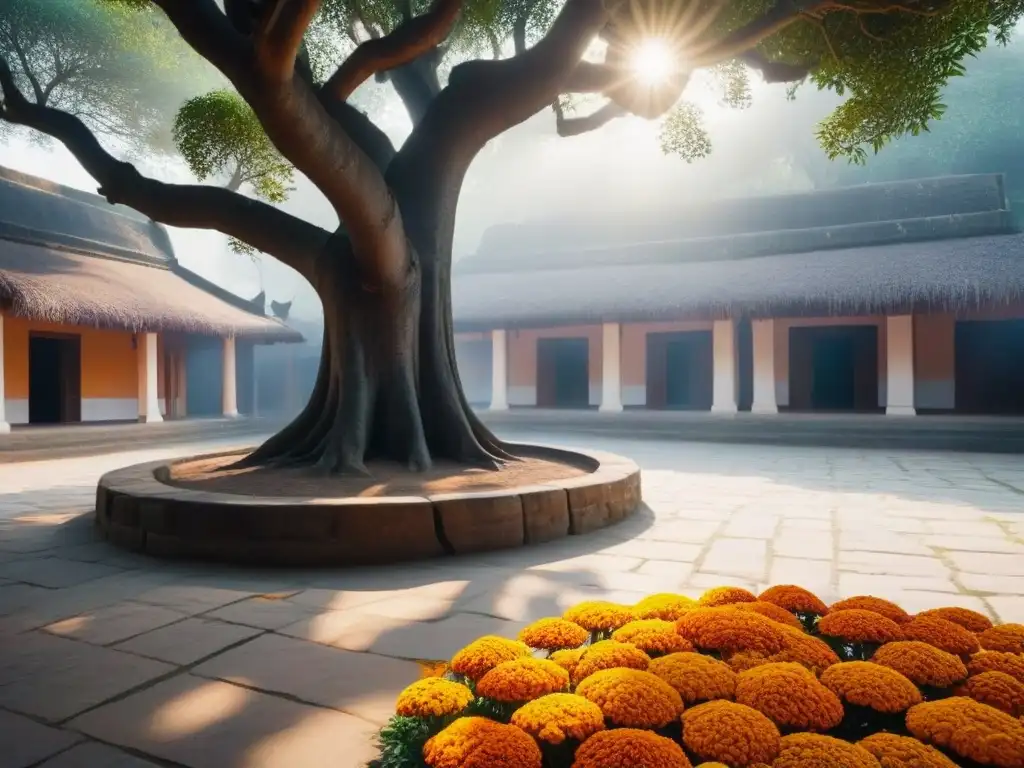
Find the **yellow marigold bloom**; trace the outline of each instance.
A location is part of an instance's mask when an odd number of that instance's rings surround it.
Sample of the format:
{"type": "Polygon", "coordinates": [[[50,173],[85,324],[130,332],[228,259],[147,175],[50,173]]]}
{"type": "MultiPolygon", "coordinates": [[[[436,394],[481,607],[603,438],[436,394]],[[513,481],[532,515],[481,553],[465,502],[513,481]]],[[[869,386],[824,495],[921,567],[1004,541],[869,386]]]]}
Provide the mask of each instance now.
{"type": "Polygon", "coordinates": [[[640,766],[655,768],[692,768],[691,764],[680,746],[669,739],[644,730],[624,728],[596,733],[580,746],[576,753],[572,768],[636,768],[640,766]]]}
{"type": "Polygon", "coordinates": [[[563,616],[565,620],[572,622],[591,632],[606,631],[617,629],[635,619],[631,608],[620,604],[602,601],[587,601],[579,604],[567,610],[563,616]]]}
{"type": "Polygon", "coordinates": [[[571,674],[573,681],[578,682],[601,670],[619,668],[646,670],[651,660],[645,652],[630,643],[609,640],[598,642],[583,649],[583,653],[571,674]]]}
{"type": "Polygon", "coordinates": [[[488,671],[501,663],[530,655],[530,649],[523,643],[496,636],[484,636],[474,641],[461,650],[451,660],[451,671],[477,681],[488,671]]]}
{"type": "Polygon", "coordinates": [[[733,606],[737,609],[751,611],[757,613],[778,623],[803,631],[803,626],[800,621],[794,614],[770,602],[758,600],[754,602],[738,603],[733,606]]]}
{"type": "Polygon", "coordinates": [[[902,641],[884,645],[872,656],[872,662],[891,668],[903,675],[919,686],[923,685],[944,688],[964,680],[967,676],[967,669],[961,659],[920,641],[902,641]]]}
{"type": "Polygon", "coordinates": [[[678,692],[667,683],[649,672],[630,669],[608,669],[597,672],[584,680],[577,686],[576,692],[599,706],[607,719],[618,727],[660,729],[680,716],[683,710],[683,702],[678,692]]]}
{"type": "Polygon", "coordinates": [[[767,589],[758,596],[758,601],[769,602],[791,612],[811,613],[821,616],[826,615],[829,610],[825,603],[818,597],[811,592],[801,587],[794,585],[777,585],[767,589]]]}
{"type": "Polygon", "coordinates": [[[754,651],[766,654],[777,653],[784,648],[783,626],[754,612],[737,610],[732,607],[727,606],[715,608],[700,608],[684,614],[676,623],[677,632],[698,648],[728,652],[745,651],[754,651]]]}
{"type": "Polygon", "coordinates": [[[568,649],[554,652],[549,656],[548,660],[553,662],[564,668],[572,677],[575,670],[584,652],[584,648],[568,649]]]}
{"type": "Polygon", "coordinates": [[[842,701],[858,706],[867,707],[879,712],[888,713],[903,712],[922,701],[922,696],[916,685],[909,679],[895,670],[872,662],[855,661],[832,665],[821,674],[821,683],[837,694],[842,701]]]}
{"type": "Polygon", "coordinates": [[[965,697],[954,697],[935,701],[922,703],[909,710],[906,720],[907,729],[920,740],[934,744],[964,758],[1000,768],[1019,768],[1024,765],[1024,723],[1005,713],[965,697]]]}
{"type": "Polygon", "coordinates": [[[808,733],[793,733],[782,738],[780,754],[773,764],[773,768],[880,768],[880,762],[869,752],[860,746],[828,736],[808,733]]]}
{"type": "Polygon", "coordinates": [[[979,635],[980,647],[988,651],[997,651],[1018,654],[1024,654],[1024,625],[1018,624],[1005,624],[995,626],[986,630],[979,635]]]}
{"type": "Polygon", "coordinates": [[[736,768],[744,768],[756,763],[771,763],[778,754],[780,747],[780,734],[776,725],[762,713],[745,705],[724,701],[712,701],[686,710],[683,715],[683,742],[690,751],[700,759],[718,760],[736,768]]]}
{"type": "Polygon", "coordinates": [[[531,735],[539,741],[551,744],[562,744],[567,738],[581,742],[605,728],[604,714],[598,706],[584,697],[574,694],[556,693],[543,696],[522,706],[511,716],[511,723],[531,735]]]}
{"type": "Polygon", "coordinates": [[[858,745],[872,754],[880,763],[883,768],[958,768],[956,764],[936,749],[914,738],[888,733],[877,733],[859,741],[858,745]]]}
{"type": "Polygon", "coordinates": [[[971,658],[967,666],[970,675],[976,675],[988,671],[998,671],[1009,675],[1024,684],[1024,657],[1011,653],[992,651],[982,651],[971,658]]]}
{"type": "Polygon", "coordinates": [[[977,652],[980,648],[978,638],[971,632],[959,625],[948,620],[935,616],[918,616],[901,626],[905,639],[925,642],[947,652],[958,656],[965,657],[977,652]]]}
{"type": "Polygon", "coordinates": [[[893,602],[873,596],[855,596],[837,602],[830,606],[829,611],[833,611],[854,609],[871,611],[879,614],[899,624],[909,621],[911,617],[903,608],[893,602]]]}
{"type": "Polygon", "coordinates": [[[570,675],[563,667],[549,660],[526,657],[502,663],[487,672],[477,683],[476,688],[477,694],[498,701],[510,703],[528,701],[537,697],[566,690],[569,686],[570,675]]]}
{"type": "Polygon", "coordinates": [[[420,668],[420,677],[425,678],[442,677],[449,671],[449,666],[447,661],[416,661],[420,668]]]}
{"type": "Polygon", "coordinates": [[[517,727],[500,723],[481,717],[465,717],[458,719],[427,741],[423,750],[424,761],[431,768],[492,768],[498,764],[506,768],[542,768],[542,755],[538,746],[532,737],[517,727]]]}
{"type": "Polygon", "coordinates": [[[543,618],[525,627],[519,634],[519,640],[531,648],[549,650],[569,649],[578,647],[585,643],[589,636],[588,631],[577,624],[561,618],[543,618]]]}
{"type": "Polygon", "coordinates": [[[876,612],[862,609],[846,609],[838,610],[833,606],[829,614],[821,619],[818,624],[820,634],[838,638],[852,642],[886,643],[903,639],[899,624],[876,612]]]}
{"type": "Polygon", "coordinates": [[[818,681],[815,675],[799,664],[791,663],[774,663],[756,667],[738,676],[735,696],[738,703],[754,708],[768,717],[781,728],[791,730],[827,731],[836,726],[842,721],[844,714],[843,706],[837,695],[818,681]]]}
{"type": "Polygon", "coordinates": [[[651,660],[648,671],[666,682],[678,692],[687,705],[698,702],[720,699],[733,699],[736,682],[736,674],[727,664],[699,653],[676,653],[651,660]]]}
{"type": "Polygon", "coordinates": [[[974,633],[981,633],[993,626],[992,621],[985,615],[969,609],[958,607],[942,607],[923,611],[917,614],[918,617],[933,616],[951,621],[974,633]]]}
{"type": "Polygon", "coordinates": [[[673,622],[686,612],[698,606],[696,601],[686,596],[669,593],[659,593],[647,597],[639,601],[632,609],[637,619],[660,619],[673,622]]]}
{"type": "Polygon", "coordinates": [[[472,691],[464,685],[436,677],[422,679],[414,683],[401,692],[396,702],[396,714],[407,717],[441,717],[455,714],[462,711],[474,698],[472,691]]]}
{"type": "Polygon", "coordinates": [[[993,707],[1015,717],[1021,717],[1024,713],[1024,684],[1004,672],[991,671],[981,673],[971,677],[956,690],[958,696],[966,696],[976,701],[993,707]]]}
{"type": "Polygon", "coordinates": [[[706,607],[716,607],[733,604],[747,602],[755,602],[758,598],[753,593],[743,588],[728,586],[709,589],[699,598],[699,605],[706,607]]]}
{"type": "Polygon", "coordinates": [[[659,653],[664,654],[694,650],[692,644],[676,632],[674,622],[658,619],[649,619],[630,622],[617,630],[612,635],[612,639],[619,642],[629,643],[648,653],[659,653]]]}

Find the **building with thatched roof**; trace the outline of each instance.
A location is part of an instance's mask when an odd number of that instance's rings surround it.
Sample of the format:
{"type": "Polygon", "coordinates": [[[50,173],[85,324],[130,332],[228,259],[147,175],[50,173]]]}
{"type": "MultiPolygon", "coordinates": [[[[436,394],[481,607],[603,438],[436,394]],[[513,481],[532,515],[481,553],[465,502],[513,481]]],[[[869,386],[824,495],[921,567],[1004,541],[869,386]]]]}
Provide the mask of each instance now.
{"type": "Polygon", "coordinates": [[[232,415],[252,409],[253,345],[301,341],[301,335],[266,314],[257,302],[243,300],[184,268],[175,258],[167,231],[132,209],[110,205],[103,198],[0,167],[0,431],[12,424],[139,420],[150,421],[194,415],[232,415]]]}
{"type": "Polygon", "coordinates": [[[887,183],[803,194],[715,202],[642,221],[601,219],[502,225],[487,232],[478,251],[455,266],[453,300],[461,374],[471,402],[502,410],[508,406],[702,409],[729,413],[747,409],[759,412],[837,410],[910,414],[925,412],[1024,412],[1024,236],[1014,228],[1001,175],[970,175],[887,183]]]}

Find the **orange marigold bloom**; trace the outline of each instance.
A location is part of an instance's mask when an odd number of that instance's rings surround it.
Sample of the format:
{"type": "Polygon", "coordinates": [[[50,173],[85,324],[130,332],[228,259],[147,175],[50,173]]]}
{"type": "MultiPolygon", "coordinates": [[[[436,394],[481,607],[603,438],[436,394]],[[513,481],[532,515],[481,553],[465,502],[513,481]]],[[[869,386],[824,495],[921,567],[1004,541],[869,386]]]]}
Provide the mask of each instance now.
{"type": "Polygon", "coordinates": [[[791,612],[811,613],[824,617],[830,610],[822,600],[811,592],[801,587],[794,585],[777,585],[767,589],[758,596],[759,601],[769,602],[791,612]]]}
{"type": "Polygon", "coordinates": [[[751,592],[743,588],[727,586],[708,589],[699,599],[699,605],[706,607],[716,607],[739,603],[750,602],[754,602],[759,598],[751,592]]]}
{"type": "Polygon", "coordinates": [[[578,647],[585,643],[589,636],[587,630],[577,624],[561,618],[542,618],[524,628],[519,634],[519,640],[531,648],[549,650],[569,649],[578,647]]]}
{"type": "Polygon", "coordinates": [[[783,635],[786,645],[784,649],[772,661],[792,661],[801,664],[817,674],[829,667],[840,662],[839,658],[829,645],[819,638],[810,636],[804,632],[783,627],[783,635]]]}
{"type": "Polygon", "coordinates": [[[472,691],[464,685],[435,677],[421,679],[410,685],[400,693],[396,705],[396,714],[407,717],[441,717],[455,714],[462,711],[475,698],[472,691]]]}
{"type": "Polygon", "coordinates": [[[1016,654],[994,651],[982,651],[971,658],[967,666],[968,671],[972,676],[988,671],[997,671],[1005,673],[1024,684],[1024,658],[1016,654]]]}
{"type": "Polygon", "coordinates": [[[428,678],[443,677],[449,670],[449,665],[447,661],[434,661],[420,660],[416,662],[420,668],[420,678],[428,678]]]}
{"type": "Polygon", "coordinates": [[[669,739],[644,730],[623,728],[595,734],[582,744],[576,752],[572,768],[634,768],[638,766],[664,768],[692,768],[691,764],[680,746],[669,739]]]}
{"type": "Polygon", "coordinates": [[[770,602],[758,600],[754,602],[740,603],[735,604],[734,607],[739,610],[745,610],[757,613],[778,623],[803,631],[803,626],[800,621],[794,614],[770,602]]]}
{"type": "Polygon", "coordinates": [[[879,732],[857,742],[859,746],[871,753],[880,763],[883,768],[957,768],[956,764],[936,749],[914,738],[879,732]]]}
{"type": "Polygon", "coordinates": [[[639,601],[633,608],[633,612],[638,619],[660,619],[673,622],[685,613],[698,605],[696,601],[688,597],[671,593],[659,593],[647,597],[639,601]]]}
{"type": "Polygon", "coordinates": [[[895,670],[872,662],[855,661],[832,665],[821,674],[821,683],[837,694],[842,701],[886,713],[896,713],[903,712],[922,701],[922,696],[916,685],[909,679],[895,670]]]}
{"type": "Polygon", "coordinates": [[[982,648],[989,651],[997,651],[1018,654],[1024,654],[1024,625],[1018,624],[1005,624],[992,627],[980,633],[979,640],[982,648]]]}
{"type": "Polygon", "coordinates": [[[971,677],[956,690],[958,696],[966,696],[984,704],[991,706],[1015,717],[1021,717],[1024,713],[1024,684],[1006,673],[994,671],[988,671],[971,677]]]}
{"type": "Polygon", "coordinates": [[[919,641],[902,641],[884,645],[872,656],[872,662],[894,669],[916,684],[944,688],[964,680],[967,676],[967,668],[958,657],[919,641]]]}
{"type": "Polygon", "coordinates": [[[615,603],[602,601],[588,601],[579,604],[567,610],[563,616],[565,620],[572,622],[591,632],[607,631],[616,629],[636,619],[630,607],[615,603]]]}
{"type": "Polygon", "coordinates": [[[961,626],[974,633],[981,633],[993,626],[992,621],[985,615],[969,609],[954,606],[952,607],[942,607],[923,611],[917,614],[918,617],[933,616],[945,619],[961,626]]]}
{"type": "Polygon", "coordinates": [[[739,675],[736,687],[736,701],[759,711],[768,717],[781,728],[791,730],[827,731],[836,726],[842,721],[844,714],[843,706],[837,695],[817,680],[813,673],[797,663],[774,663],[756,667],[739,675]]]}
{"type": "Polygon", "coordinates": [[[828,610],[833,611],[854,609],[871,611],[879,614],[899,624],[909,621],[911,617],[903,608],[893,602],[873,596],[856,596],[835,602],[828,610]]]}
{"type": "Polygon", "coordinates": [[[674,622],[658,619],[649,619],[630,622],[617,630],[612,635],[612,639],[619,642],[629,643],[648,653],[660,653],[665,654],[679,652],[692,651],[693,647],[691,643],[676,632],[674,622]]]}
{"type": "Polygon", "coordinates": [[[528,657],[512,660],[498,665],[489,671],[477,682],[476,689],[478,695],[507,703],[528,701],[538,697],[568,689],[570,677],[568,672],[561,666],[549,660],[528,657]]]}
{"type": "Polygon", "coordinates": [[[971,632],[959,625],[948,620],[935,616],[918,616],[901,626],[905,639],[925,642],[949,653],[959,656],[968,656],[979,651],[978,638],[971,632]]]}
{"type": "Polygon", "coordinates": [[[745,768],[756,763],[771,763],[779,753],[781,736],[776,725],[762,713],[745,705],[726,701],[712,701],[686,710],[683,715],[683,742],[690,751],[701,759],[718,760],[736,768],[745,768]]]}
{"type": "Polygon", "coordinates": [[[556,693],[540,697],[522,706],[511,716],[511,723],[531,735],[539,741],[551,744],[562,744],[567,738],[581,742],[605,728],[605,719],[600,707],[583,697],[575,694],[556,693]]]}
{"type": "Polygon", "coordinates": [[[530,655],[530,649],[523,643],[496,636],[484,636],[472,642],[461,650],[451,659],[451,671],[477,681],[488,671],[501,663],[530,655]]]}
{"type": "Polygon", "coordinates": [[[651,673],[632,669],[606,669],[591,675],[578,685],[576,692],[599,706],[607,719],[618,727],[660,729],[680,716],[683,710],[683,702],[678,692],[667,683],[651,673]]]}
{"type": "Polygon", "coordinates": [[[818,630],[821,634],[853,642],[886,643],[902,639],[901,629],[898,624],[876,612],[863,609],[846,609],[838,610],[833,606],[829,614],[821,619],[818,624],[818,630]]]}
{"type": "Polygon", "coordinates": [[[828,736],[808,733],[793,733],[782,738],[780,754],[773,764],[773,768],[880,768],[880,762],[869,752],[860,746],[828,736]]]}
{"type": "Polygon", "coordinates": [[[432,768],[492,768],[497,765],[513,768],[542,768],[542,754],[534,739],[521,729],[480,717],[465,717],[458,719],[427,741],[423,750],[424,761],[432,768]]]}
{"type": "Polygon", "coordinates": [[[582,655],[571,673],[572,681],[578,682],[601,670],[619,668],[626,668],[640,670],[646,670],[651,660],[646,653],[631,643],[609,640],[598,642],[583,649],[582,655]]]}
{"type": "Polygon", "coordinates": [[[575,670],[586,648],[579,648],[577,649],[569,649],[552,652],[548,659],[553,662],[564,668],[572,677],[575,670]]]}
{"type": "Polygon", "coordinates": [[[1021,768],[1024,764],[1024,724],[1010,715],[966,697],[954,697],[915,705],[907,714],[906,725],[911,734],[923,741],[930,742],[955,754],[982,764],[1006,768],[1021,768]]]}
{"type": "Polygon", "coordinates": [[[751,611],[742,611],[726,606],[715,608],[700,608],[684,614],[676,623],[677,632],[699,648],[713,650],[733,652],[738,651],[754,651],[766,654],[777,653],[784,648],[783,626],[751,611]]]}
{"type": "Polygon", "coordinates": [[[648,671],[665,681],[679,693],[686,704],[717,699],[733,699],[736,682],[736,674],[727,664],[699,653],[676,653],[651,660],[648,671]]]}

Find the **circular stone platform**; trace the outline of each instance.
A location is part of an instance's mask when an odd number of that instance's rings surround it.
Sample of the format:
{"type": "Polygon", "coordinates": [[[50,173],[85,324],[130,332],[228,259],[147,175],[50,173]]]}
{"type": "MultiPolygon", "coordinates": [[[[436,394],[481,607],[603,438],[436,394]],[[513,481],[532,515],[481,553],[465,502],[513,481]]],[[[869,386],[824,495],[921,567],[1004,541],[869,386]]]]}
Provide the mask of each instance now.
{"type": "Polygon", "coordinates": [[[202,478],[185,483],[173,478],[176,467],[200,462],[214,468],[238,451],[139,464],[105,474],[97,485],[96,524],[107,540],[119,546],[163,557],[190,557],[266,565],[350,565],[377,564],[516,547],[594,531],[631,516],[640,506],[640,470],[633,461],[608,453],[514,445],[517,454],[542,462],[565,463],[576,470],[567,476],[538,484],[480,489],[480,482],[461,491],[396,495],[303,496],[257,495],[201,490],[202,478]]]}

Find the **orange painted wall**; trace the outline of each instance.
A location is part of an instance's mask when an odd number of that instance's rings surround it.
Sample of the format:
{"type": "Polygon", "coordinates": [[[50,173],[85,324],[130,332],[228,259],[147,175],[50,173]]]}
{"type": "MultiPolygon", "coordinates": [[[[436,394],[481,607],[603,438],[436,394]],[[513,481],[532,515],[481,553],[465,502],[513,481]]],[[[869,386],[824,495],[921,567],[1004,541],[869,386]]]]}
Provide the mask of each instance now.
{"type": "Polygon", "coordinates": [[[543,338],[578,338],[583,337],[588,339],[588,370],[590,383],[600,385],[602,374],[602,326],[572,326],[544,329],[533,329],[508,331],[508,369],[510,386],[536,386],[537,351],[537,340],[543,338]]]}
{"type": "Polygon", "coordinates": [[[644,386],[646,382],[646,370],[647,334],[700,331],[712,331],[713,321],[691,321],[644,323],[626,324],[622,325],[621,351],[622,386],[644,386]]]}

